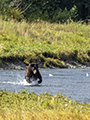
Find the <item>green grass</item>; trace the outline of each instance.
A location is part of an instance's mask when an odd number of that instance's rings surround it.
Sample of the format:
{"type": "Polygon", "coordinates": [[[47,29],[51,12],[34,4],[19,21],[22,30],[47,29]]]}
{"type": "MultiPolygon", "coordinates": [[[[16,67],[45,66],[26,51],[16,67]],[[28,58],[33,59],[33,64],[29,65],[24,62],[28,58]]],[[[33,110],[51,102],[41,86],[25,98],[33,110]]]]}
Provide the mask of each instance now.
{"type": "Polygon", "coordinates": [[[90,104],[88,103],[79,103],[70,99],[69,98],[69,101],[67,97],[63,97],[62,94],[58,94],[55,96],[52,95],[48,93],[45,93],[37,95],[33,92],[28,92],[25,90],[24,90],[19,93],[11,92],[9,92],[5,90],[4,91],[0,91],[0,119],[3,120],[37,120],[71,120],[89,120],[90,118],[90,104]]]}
{"type": "Polygon", "coordinates": [[[16,22],[13,20],[9,21],[5,21],[0,18],[0,58],[8,58],[12,57],[14,59],[20,59],[24,61],[25,63],[29,63],[33,61],[36,62],[43,62],[45,66],[49,64],[53,64],[51,65],[62,67],[66,67],[64,63],[64,61],[70,58],[71,58],[78,61],[83,64],[88,61],[90,62],[90,25],[81,24],[79,21],[78,23],[72,22],[68,24],[61,24],[44,22],[44,21],[28,23],[24,21],[20,22],[16,22]],[[56,62],[58,58],[59,62],[56,62]]]}

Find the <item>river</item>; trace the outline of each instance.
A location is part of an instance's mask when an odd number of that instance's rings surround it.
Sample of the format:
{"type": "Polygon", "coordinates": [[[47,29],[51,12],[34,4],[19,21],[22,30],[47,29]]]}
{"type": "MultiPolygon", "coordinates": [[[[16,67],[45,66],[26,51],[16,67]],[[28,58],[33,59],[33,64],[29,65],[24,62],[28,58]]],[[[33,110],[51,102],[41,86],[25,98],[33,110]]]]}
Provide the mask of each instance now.
{"type": "Polygon", "coordinates": [[[25,71],[26,70],[0,70],[0,90],[5,90],[5,89],[9,91],[9,92],[12,91],[19,92],[24,89],[31,92],[33,91],[37,94],[41,94],[45,92],[47,92],[53,95],[61,94],[61,92],[63,96],[68,96],[68,99],[70,96],[72,100],[76,100],[78,102],[85,102],[90,103],[90,69],[51,69],[47,68],[49,69],[40,69],[40,72],[42,76],[43,80],[43,81],[40,85],[34,86],[36,85],[31,85],[25,81],[24,77],[25,71]]]}

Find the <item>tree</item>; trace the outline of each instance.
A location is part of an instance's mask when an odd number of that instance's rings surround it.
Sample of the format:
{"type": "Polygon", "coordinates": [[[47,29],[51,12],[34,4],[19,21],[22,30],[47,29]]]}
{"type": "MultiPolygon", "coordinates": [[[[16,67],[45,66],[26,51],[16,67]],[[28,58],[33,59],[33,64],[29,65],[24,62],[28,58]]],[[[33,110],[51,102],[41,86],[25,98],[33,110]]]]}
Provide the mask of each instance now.
{"type": "Polygon", "coordinates": [[[67,0],[53,0],[55,1],[49,0],[0,0],[0,12],[1,14],[6,16],[9,17],[16,19],[20,21],[23,17],[24,18],[29,21],[31,21],[35,20],[40,19],[51,22],[55,22],[59,20],[64,21],[65,21],[69,18],[68,17],[73,19],[74,20],[81,20],[90,19],[90,0],[71,0],[73,1],[67,0]]]}

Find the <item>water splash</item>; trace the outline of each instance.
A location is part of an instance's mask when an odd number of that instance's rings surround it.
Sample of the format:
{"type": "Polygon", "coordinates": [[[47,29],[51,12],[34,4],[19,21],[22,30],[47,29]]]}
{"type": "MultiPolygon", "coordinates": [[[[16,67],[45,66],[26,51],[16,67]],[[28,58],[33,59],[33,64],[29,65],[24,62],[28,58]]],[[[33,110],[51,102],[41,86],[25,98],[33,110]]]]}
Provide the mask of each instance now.
{"type": "Polygon", "coordinates": [[[53,75],[51,74],[49,74],[49,77],[53,77],[53,75]]]}
{"type": "Polygon", "coordinates": [[[25,79],[21,80],[20,80],[16,82],[17,81],[5,81],[1,83],[6,84],[19,85],[25,85],[29,86],[32,85],[30,86],[35,85],[39,85],[38,82],[39,81],[32,81],[32,83],[28,83],[25,79]]]}
{"type": "Polygon", "coordinates": [[[86,73],[86,77],[90,76],[88,75],[90,74],[86,73]]]}

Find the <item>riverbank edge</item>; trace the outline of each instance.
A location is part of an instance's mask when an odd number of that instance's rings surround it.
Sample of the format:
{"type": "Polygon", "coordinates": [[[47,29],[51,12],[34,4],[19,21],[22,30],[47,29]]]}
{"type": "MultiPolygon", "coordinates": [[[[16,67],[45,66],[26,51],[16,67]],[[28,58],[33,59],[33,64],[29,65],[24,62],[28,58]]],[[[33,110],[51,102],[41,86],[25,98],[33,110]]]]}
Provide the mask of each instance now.
{"type": "Polygon", "coordinates": [[[4,91],[0,91],[1,97],[1,105],[0,118],[3,120],[5,120],[5,118],[9,118],[13,120],[12,118],[19,119],[17,118],[25,119],[23,118],[31,119],[29,118],[34,119],[35,117],[35,120],[38,118],[40,119],[38,120],[42,120],[42,115],[45,120],[47,116],[47,120],[50,119],[52,120],[53,119],[57,117],[59,119],[63,118],[61,119],[63,120],[65,119],[70,120],[68,119],[74,120],[72,119],[79,120],[89,120],[90,116],[90,104],[88,103],[78,103],[77,101],[73,101],[72,99],[67,97],[63,97],[62,92],[60,95],[60,93],[55,96],[52,95],[46,92],[42,94],[37,95],[33,92],[29,92],[25,90],[24,90],[19,93],[13,92],[9,92],[5,90],[4,91]],[[32,115],[33,112],[33,117],[32,115]],[[22,115],[25,114],[24,116],[22,115]]]}
{"type": "MultiPolygon", "coordinates": [[[[20,61],[20,60],[19,61],[10,61],[9,63],[8,61],[3,61],[1,66],[0,66],[0,70],[15,69],[15,70],[25,70],[27,67],[29,65],[23,62],[23,61],[20,61]]],[[[65,64],[65,66],[61,67],[63,69],[63,68],[67,68],[68,69],[68,68],[76,69],[76,68],[82,68],[82,69],[86,69],[86,68],[90,69],[90,63],[89,62],[86,62],[84,65],[78,62],[78,61],[74,61],[74,60],[68,60],[68,61],[64,61],[65,64]],[[65,67],[66,66],[66,67],[65,67]]],[[[52,65],[49,65],[46,68],[51,68],[51,69],[60,68],[60,67],[56,67],[52,65]]],[[[45,68],[44,66],[44,63],[41,62],[39,63],[39,68],[45,68]]]]}

